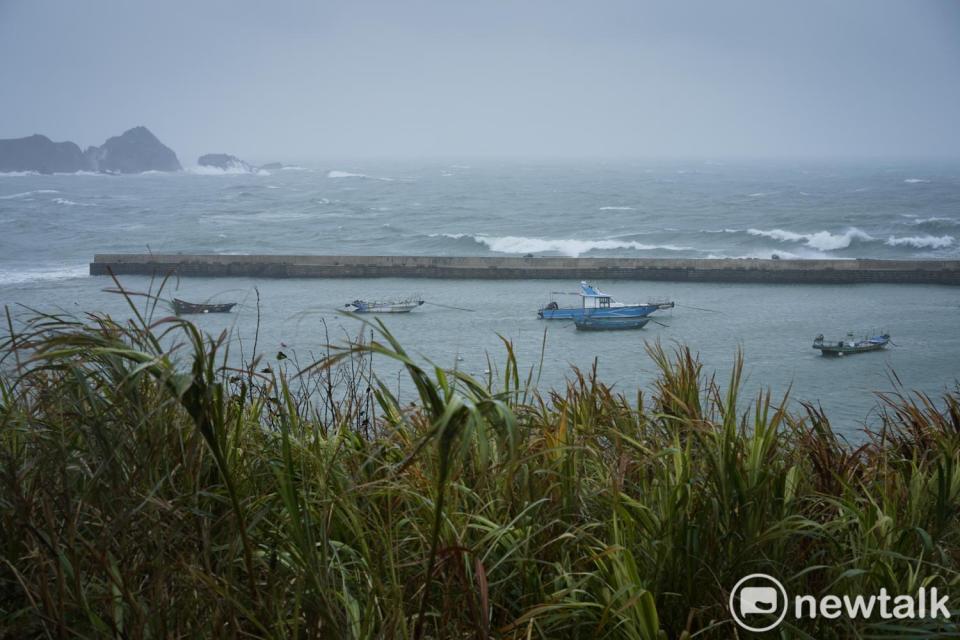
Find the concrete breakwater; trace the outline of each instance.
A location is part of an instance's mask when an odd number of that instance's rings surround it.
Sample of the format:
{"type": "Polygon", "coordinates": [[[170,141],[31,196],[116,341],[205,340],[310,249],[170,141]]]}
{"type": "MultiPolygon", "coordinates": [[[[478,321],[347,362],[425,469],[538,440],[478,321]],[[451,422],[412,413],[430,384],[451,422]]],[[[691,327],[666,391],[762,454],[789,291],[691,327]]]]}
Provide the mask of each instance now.
{"type": "Polygon", "coordinates": [[[280,255],[97,254],[90,266],[90,275],[142,275],[194,277],[319,278],[374,278],[387,277],[465,279],[604,279],[791,284],[887,283],[960,285],[960,260],[815,260],[603,258],[529,257],[491,257],[280,255]]]}

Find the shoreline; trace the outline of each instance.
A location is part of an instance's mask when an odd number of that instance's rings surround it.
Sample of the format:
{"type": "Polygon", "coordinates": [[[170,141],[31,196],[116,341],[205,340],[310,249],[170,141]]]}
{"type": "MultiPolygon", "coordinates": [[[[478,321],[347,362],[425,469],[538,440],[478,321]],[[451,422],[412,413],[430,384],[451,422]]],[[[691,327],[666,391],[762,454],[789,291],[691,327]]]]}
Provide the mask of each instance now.
{"type": "Polygon", "coordinates": [[[89,266],[89,275],[146,275],[192,277],[327,278],[372,278],[395,277],[451,279],[584,279],[787,284],[854,284],[863,283],[960,285],[960,260],[878,260],[872,259],[838,260],[704,259],[640,258],[499,257],[295,255],[146,254],[96,254],[89,266]]]}

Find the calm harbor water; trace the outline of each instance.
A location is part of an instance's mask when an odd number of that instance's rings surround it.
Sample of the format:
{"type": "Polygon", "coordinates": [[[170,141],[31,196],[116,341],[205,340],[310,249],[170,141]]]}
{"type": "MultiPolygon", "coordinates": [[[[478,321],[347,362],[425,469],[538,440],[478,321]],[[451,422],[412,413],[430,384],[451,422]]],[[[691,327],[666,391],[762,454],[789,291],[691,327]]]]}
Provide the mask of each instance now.
{"type": "MultiPolygon", "coordinates": [[[[532,163],[489,161],[446,163],[335,163],[258,174],[206,175],[194,172],[132,176],[0,176],[0,302],[19,314],[28,313],[18,305],[77,313],[94,310],[126,315],[125,302],[104,291],[110,280],[86,276],[86,264],[95,252],[162,252],[482,255],[686,256],[960,258],[960,165],[945,163],[804,163],[628,162],[532,163]]],[[[838,430],[851,436],[876,410],[875,392],[891,390],[890,373],[894,370],[906,387],[935,395],[954,385],[960,370],[960,290],[951,287],[875,285],[809,286],[625,282],[595,283],[625,302],[671,297],[679,306],[642,330],[609,334],[576,332],[570,323],[538,321],[535,310],[557,291],[575,291],[576,281],[257,280],[239,279],[182,279],[169,294],[193,300],[241,300],[236,314],[199,316],[197,322],[212,333],[231,327],[251,343],[257,321],[255,288],[260,294],[260,350],[269,357],[281,349],[306,359],[323,349],[326,325],[335,341],[358,332],[357,323],[336,313],[349,300],[420,293],[429,303],[411,314],[387,318],[388,326],[410,349],[440,364],[484,375],[488,352],[495,364],[504,362],[498,334],[514,341],[522,366],[537,364],[545,327],[548,339],[541,387],[563,385],[572,365],[587,369],[596,358],[602,378],[628,394],[649,384],[655,374],[643,341],[683,342],[698,351],[707,369],[724,379],[738,347],[746,354],[745,386],[753,393],[764,387],[824,406],[838,430]],[[839,336],[872,329],[888,329],[896,345],[883,352],[829,360],[810,348],[814,335],[839,336]],[[435,305],[461,306],[475,311],[459,311],[435,305]]],[[[126,277],[123,283],[132,290],[147,290],[148,278],[126,277]]],[[[396,366],[386,365],[381,375],[396,380],[396,366]]]]}

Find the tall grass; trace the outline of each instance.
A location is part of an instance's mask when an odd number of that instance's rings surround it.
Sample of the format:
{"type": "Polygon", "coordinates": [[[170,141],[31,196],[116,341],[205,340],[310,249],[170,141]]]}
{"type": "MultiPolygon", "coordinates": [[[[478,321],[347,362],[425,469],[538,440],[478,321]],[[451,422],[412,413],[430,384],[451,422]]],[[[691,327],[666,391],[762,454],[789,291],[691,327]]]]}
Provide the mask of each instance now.
{"type": "MultiPolygon", "coordinates": [[[[0,626],[4,637],[511,638],[738,638],[726,605],[731,587],[744,575],[761,571],[780,578],[792,594],[909,593],[924,585],[960,595],[960,391],[939,401],[905,392],[883,396],[882,427],[854,448],[835,435],[822,411],[810,404],[799,416],[768,394],[748,399],[739,390],[741,359],[736,357],[728,387],[722,390],[687,348],[646,347],[660,374],[650,393],[626,397],[598,379],[595,371],[572,371],[569,386],[542,395],[530,387],[535,374],[523,375],[508,342],[499,385],[417,361],[379,324],[368,326],[374,337],[330,349],[325,359],[298,369],[292,359],[231,369],[226,336],[210,337],[180,318],[135,315],[128,323],[94,315],[82,321],[40,314],[0,344],[0,626]],[[400,363],[416,390],[416,403],[402,402],[370,364],[384,357],[400,363]]],[[[884,620],[788,621],[780,628],[784,637],[956,637],[957,624],[930,620],[909,624],[884,620]]]]}

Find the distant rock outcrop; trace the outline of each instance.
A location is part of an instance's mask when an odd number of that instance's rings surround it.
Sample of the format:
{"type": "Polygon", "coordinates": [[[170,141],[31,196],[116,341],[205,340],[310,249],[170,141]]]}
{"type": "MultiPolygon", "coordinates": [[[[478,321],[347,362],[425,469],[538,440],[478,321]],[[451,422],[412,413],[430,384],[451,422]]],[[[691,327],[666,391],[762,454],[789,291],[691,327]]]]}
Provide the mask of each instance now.
{"type": "Polygon", "coordinates": [[[174,152],[163,144],[145,127],[140,126],[129,130],[118,136],[110,138],[100,147],[90,147],[84,152],[73,142],[55,143],[45,136],[37,134],[24,138],[0,140],[0,172],[34,171],[40,173],[72,173],[80,171],[97,171],[115,173],[141,173],[147,171],[178,171],[182,168],[174,152]]]}
{"type": "Polygon", "coordinates": [[[198,159],[198,165],[204,167],[212,167],[226,172],[241,173],[251,173],[256,172],[256,168],[240,159],[235,156],[223,153],[201,155],[198,159]]]}
{"type": "Polygon", "coordinates": [[[93,166],[77,145],[72,142],[54,142],[45,136],[38,134],[23,138],[0,140],[0,172],[36,172],[45,174],[56,173],[72,173],[84,170],[94,170],[93,166]]]}
{"type": "Polygon", "coordinates": [[[85,153],[97,170],[114,173],[141,173],[147,171],[180,171],[182,168],[174,152],[159,141],[146,127],[139,126],[126,131],[122,135],[109,138],[101,147],[89,147],[85,153]]]}

